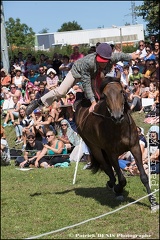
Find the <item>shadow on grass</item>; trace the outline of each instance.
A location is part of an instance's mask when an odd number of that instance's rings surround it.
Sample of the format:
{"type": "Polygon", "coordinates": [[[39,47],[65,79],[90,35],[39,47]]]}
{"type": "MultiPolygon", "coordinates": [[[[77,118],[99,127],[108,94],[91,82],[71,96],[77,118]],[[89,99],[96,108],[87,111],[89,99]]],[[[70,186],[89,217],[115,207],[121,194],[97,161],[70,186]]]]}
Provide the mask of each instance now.
{"type": "MultiPolygon", "coordinates": [[[[123,192],[124,201],[117,200],[114,193],[112,191],[105,187],[97,187],[95,188],[76,188],[59,192],[52,193],[50,192],[46,192],[40,193],[42,192],[36,192],[32,194],[29,195],[32,197],[34,197],[42,195],[55,194],[59,195],[71,193],[69,192],[75,192],[76,195],[85,198],[92,198],[96,201],[103,205],[110,206],[108,207],[114,208],[118,206],[123,202],[124,202],[127,204],[128,204],[137,200],[130,197],[128,197],[129,192],[125,190],[123,192]]],[[[150,206],[144,203],[138,202],[136,202],[137,205],[149,208],[150,206]]]]}

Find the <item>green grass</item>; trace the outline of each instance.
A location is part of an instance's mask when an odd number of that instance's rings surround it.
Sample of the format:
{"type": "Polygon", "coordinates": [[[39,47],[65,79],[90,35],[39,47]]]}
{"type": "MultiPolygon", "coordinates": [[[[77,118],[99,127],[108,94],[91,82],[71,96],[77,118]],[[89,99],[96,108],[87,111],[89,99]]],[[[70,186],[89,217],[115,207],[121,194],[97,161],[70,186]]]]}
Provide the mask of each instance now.
{"type": "MultiPolygon", "coordinates": [[[[75,165],[73,162],[69,168],[35,169],[24,172],[16,169],[13,160],[11,166],[1,167],[1,239],[23,239],[28,237],[35,236],[48,232],[76,224],[88,219],[110,212],[136,200],[146,195],[146,191],[138,176],[131,177],[127,177],[127,184],[124,193],[124,201],[120,202],[114,198],[114,193],[105,187],[108,177],[102,172],[93,175],[90,170],[82,170],[84,163],[79,163],[76,182],[73,186],[73,180],[75,165]]],[[[41,237],[41,239],[88,239],[93,238],[97,239],[101,238],[106,239],[124,239],[121,234],[126,235],[128,234],[132,236],[146,234],[145,239],[159,239],[159,212],[151,213],[148,197],[138,202],[131,205],[117,212],[72,228],[56,233],[41,237]]],[[[15,135],[12,127],[7,127],[6,130],[8,143],[13,146],[15,135]]],[[[134,117],[138,125],[145,128],[145,134],[151,125],[143,125],[143,117],[136,113],[134,117]]],[[[159,203],[159,192],[155,194],[159,203]]],[[[158,176],[156,176],[156,182],[158,182],[158,176]]],[[[156,189],[153,186],[152,190],[156,189]]],[[[132,237],[125,237],[128,239],[132,237]]],[[[138,239],[141,237],[134,237],[138,239]]]]}

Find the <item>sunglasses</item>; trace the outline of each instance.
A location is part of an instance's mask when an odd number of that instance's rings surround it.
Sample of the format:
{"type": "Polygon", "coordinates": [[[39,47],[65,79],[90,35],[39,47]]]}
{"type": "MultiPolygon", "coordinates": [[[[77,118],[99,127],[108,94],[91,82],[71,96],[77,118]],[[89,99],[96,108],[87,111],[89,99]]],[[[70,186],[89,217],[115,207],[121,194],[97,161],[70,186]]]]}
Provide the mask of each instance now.
{"type": "Polygon", "coordinates": [[[67,124],[61,124],[61,126],[67,126],[67,124]]]}
{"type": "Polygon", "coordinates": [[[149,64],[149,66],[153,66],[155,64],[153,63],[151,64],[149,64]]]}
{"type": "Polygon", "coordinates": [[[50,138],[48,137],[52,136],[54,135],[46,135],[46,138],[50,138]]]}
{"type": "Polygon", "coordinates": [[[35,137],[31,136],[26,139],[35,139],[35,137]]]}
{"type": "Polygon", "coordinates": [[[141,46],[145,46],[143,45],[138,45],[141,46]]]}
{"type": "Polygon", "coordinates": [[[146,52],[150,52],[150,50],[148,49],[146,49],[146,52]]]}
{"type": "Polygon", "coordinates": [[[133,83],[133,85],[138,85],[138,83],[133,83]]]}

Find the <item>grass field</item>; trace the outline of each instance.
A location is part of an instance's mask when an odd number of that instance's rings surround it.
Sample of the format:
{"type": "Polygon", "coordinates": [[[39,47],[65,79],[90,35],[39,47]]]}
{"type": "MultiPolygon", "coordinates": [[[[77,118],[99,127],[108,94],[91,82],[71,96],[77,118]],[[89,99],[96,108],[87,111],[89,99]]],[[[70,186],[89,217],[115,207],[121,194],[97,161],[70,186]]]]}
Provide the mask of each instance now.
{"type": "MultiPolygon", "coordinates": [[[[70,167],[66,168],[40,169],[35,169],[28,171],[23,171],[17,170],[12,160],[12,165],[5,167],[1,167],[1,239],[22,239],[40,235],[44,233],[50,232],[82,222],[88,219],[94,218],[103,214],[109,213],[146,195],[146,191],[138,176],[127,177],[127,185],[124,192],[124,201],[120,202],[115,199],[113,192],[106,188],[106,183],[108,178],[102,171],[94,175],[90,170],[82,170],[84,163],[80,162],[77,174],[76,182],[73,186],[73,179],[75,168],[75,163],[72,163],[70,167]]],[[[145,198],[138,202],[111,214],[102,217],[68,229],[39,237],[41,239],[89,239],[93,238],[98,239],[128,239],[132,238],[141,239],[159,239],[159,212],[151,213],[148,198],[145,198]]],[[[7,140],[11,146],[14,146],[15,133],[12,127],[6,127],[7,140]]],[[[138,126],[144,127],[146,134],[150,126],[143,123],[143,116],[137,113],[133,115],[138,126]]],[[[157,175],[154,180],[155,185],[152,188],[153,191],[159,188],[157,175]]],[[[159,203],[159,192],[156,193],[157,200],[159,203]]]]}

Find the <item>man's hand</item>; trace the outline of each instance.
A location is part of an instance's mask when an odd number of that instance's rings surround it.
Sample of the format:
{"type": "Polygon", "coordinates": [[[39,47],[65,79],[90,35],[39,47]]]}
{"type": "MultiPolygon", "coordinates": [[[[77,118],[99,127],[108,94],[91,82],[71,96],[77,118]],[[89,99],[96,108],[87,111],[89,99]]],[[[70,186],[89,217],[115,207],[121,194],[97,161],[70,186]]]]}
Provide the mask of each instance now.
{"type": "Polygon", "coordinates": [[[93,101],[91,104],[90,109],[89,107],[89,112],[93,112],[96,104],[97,104],[96,101],[93,101]]]}
{"type": "Polygon", "coordinates": [[[26,160],[22,162],[21,162],[19,166],[22,168],[24,168],[24,166],[27,162],[27,160],[26,160]]]}
{"type": "Polygon", "coordinates": [[[38,161],[35,161],[35,167],[37,168],[39,166],[38,161]]]}

